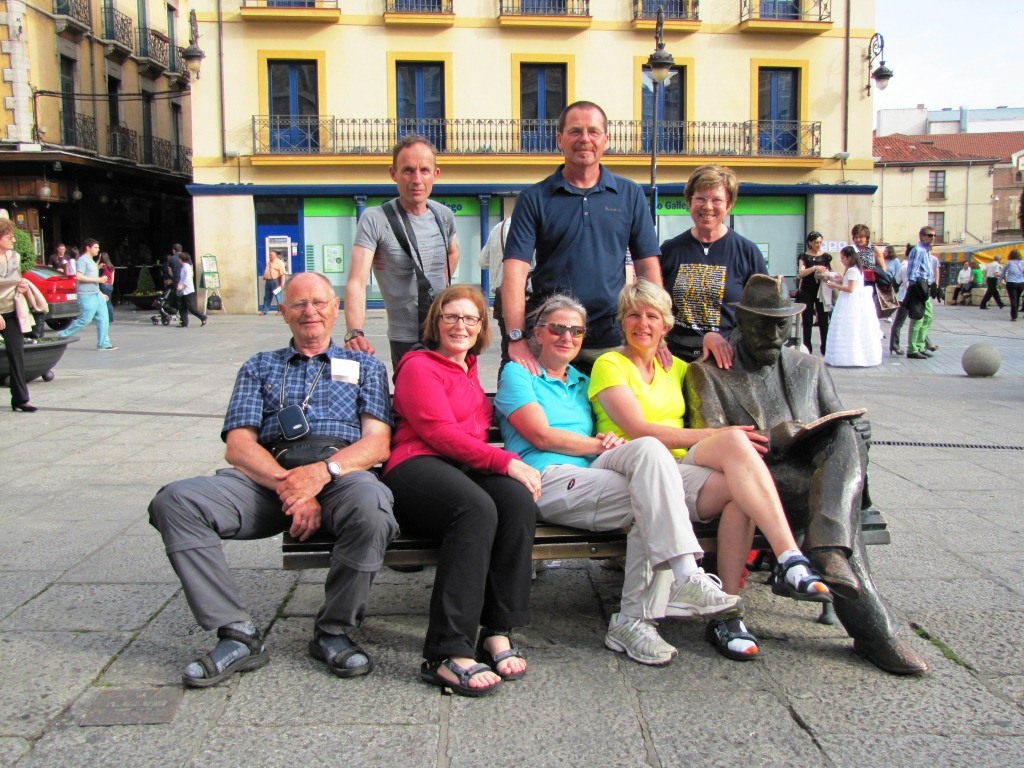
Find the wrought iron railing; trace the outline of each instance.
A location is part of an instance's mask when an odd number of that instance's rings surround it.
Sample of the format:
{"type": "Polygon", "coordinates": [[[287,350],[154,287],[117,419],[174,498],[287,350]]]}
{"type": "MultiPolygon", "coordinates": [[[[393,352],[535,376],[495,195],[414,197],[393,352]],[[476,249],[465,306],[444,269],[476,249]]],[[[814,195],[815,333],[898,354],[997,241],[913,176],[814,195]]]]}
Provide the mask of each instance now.
{"type": "Polygon", "coordinates": [[[103,26],[103,35],[105,39],[115,41],[130,50],[134,48],[134,33],[133,20],[125,14],[117,10],[110,3],[104,3],[102,8],[103,26]]]}
{"type": "Polygon", "coordinates": [[[154,165],[167,170],[173,170],[175,161],[175,149],[172,143],[168,140],[156,137],[152,138],[153,150],[153,156],[152,160],[154,165]]]}
{"type": "MultiPolygon", "coordinates": [[[[346,154],[389,155],[396,140],[407,133],[421,133],[434,143],[439,153],[468,155],[557,154],[555,121],[500,119],[339,119],[329,115],[305,116],[258,116],[253,116],[253,152],[257,155],[280,154],[346,154]]],[[[777,121],[659,121],[658,146],[660,154],[683,156],[821,157],[821,122],[777,121]]],[[[645,155],[651,152],[652,121],[609,120],[608,124],[609,142],[607,153],[614,155],[645,155]]]]}
{"type": "Polygon", "coordinates": [[[138,132],[122,125],[109,126],[108,132],[107,155],[137,162],[138,158],[138,132]]]}
{"type": "Polygon", "coordinates": [[[499,15],[525,15],[568,16],[585,17],[590,16],[589,5],[589,0],[500,0],[499,15]]]}
{"type": "Polygon", "coordinates": [[[740,21],[758,20],[831,22],[831,0],[741,0],[740,21]]]}
{"type": "Polygon", "coordinates": [[[182,146],[178,146],[175,157],[174,171],[191,176],[193,171],[192,162],[192,151],[191,147],[182,146]]]}
{"type": "Polygon", "coordinates": [[[242,7],[245,8],[316,8],[337,9],[339,6],[338,0],[243,0],[242,7]]]}
{"type": "Polygon", "coordinates": [[[169,62],[169,41],[160,33],[150,28],[140,27],[138,31],[138,55],[143,58],[147,58],[166,67],[169,62]]]}
{"type": "Polygon", "coordinates": [[[633,0],[634,19],[656,19],[659,6],[663,8],[665,20],[688,20],[695,21],[699,19],[699,0],[633,0]]]}
{"type": "Polygon", "coordinates": [[[97,147],[96,126],[95,118],[91,116],[74,112],[61,111],[61,127],[62,143],[66,146],[72,146],[91,151],[96,151],[97,147]]]}
{"type": "Polygon", "coordinates": [[[385,0],[385,10],[389,13],[410,13],[433,14],[453,14],[453,5],[452,0],[385,0]]]}
{"type": "Polygon", "coordinates": [[[91,3],[87,0],[54,0],[54,14],[69,16],[86,25],[91,27],[91,3]]]}

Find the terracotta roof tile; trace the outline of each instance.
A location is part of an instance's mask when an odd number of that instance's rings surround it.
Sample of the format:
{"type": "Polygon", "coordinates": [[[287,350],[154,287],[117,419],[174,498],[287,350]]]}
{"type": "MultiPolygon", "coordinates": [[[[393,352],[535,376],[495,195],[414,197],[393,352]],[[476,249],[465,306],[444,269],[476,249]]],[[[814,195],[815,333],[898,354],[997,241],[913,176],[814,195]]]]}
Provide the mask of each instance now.
{"type": "Polygon", "coordinates": [[[894,163],[963,162],[970,161],[1009,162],[1011,154],[1024,149],[1024,131],[1008,132],[916,135],[894,134],[873,138],[873,148],[874,156],[881,158],[880,162],[894,163]]]}

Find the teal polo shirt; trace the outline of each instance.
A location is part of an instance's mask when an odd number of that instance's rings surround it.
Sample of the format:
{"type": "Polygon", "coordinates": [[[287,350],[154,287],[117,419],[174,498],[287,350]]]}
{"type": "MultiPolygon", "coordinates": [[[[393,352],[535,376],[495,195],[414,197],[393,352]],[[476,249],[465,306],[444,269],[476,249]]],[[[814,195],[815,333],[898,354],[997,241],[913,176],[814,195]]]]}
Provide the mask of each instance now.
{"type": "Polygon", "coordinates": [[[519,454],[522,460],[539,471],[556,464],[569,464],[587,468],[596,456],[571,456],[538,449],[517,432],[508,420],[508,416],[527,404],[538,403],[545,413],[550,426],[585,436],[594,435],[594,420],[588,397],[589,378],[572,367],[568,368],[567,382],[550,378],[543,372],[536,377],[517,363],[511,361],[503,368],[494,404],[499,416],[499,424],[506,450],[519,454]]]}

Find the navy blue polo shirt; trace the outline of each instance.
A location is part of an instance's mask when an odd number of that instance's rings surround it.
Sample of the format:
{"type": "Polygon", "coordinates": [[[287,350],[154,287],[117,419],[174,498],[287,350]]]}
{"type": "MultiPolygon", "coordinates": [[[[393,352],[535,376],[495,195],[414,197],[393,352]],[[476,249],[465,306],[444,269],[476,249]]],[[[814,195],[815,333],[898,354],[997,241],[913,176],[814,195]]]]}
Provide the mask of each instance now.
{"type": "Polygon", "coordinates": [[[588,190],[573,187],[564,178],[562,165],[550,176],[522,193],[514,209],[503,258],[530,262],[536,250],[536,266],[532,276],[532,292],[527,305],[528,312],[553,293],[566,293],[578,299],[588,310],[588,331],[583,344],[589,348],[606,348],[621,345],[621,335],[615,318],[618,296],[625,283],[625,264],[627,247],[634,260],[660,256],[658,240],[643,190],[635,183],[613,174],[602,166],[599,184],[588,190]]]}

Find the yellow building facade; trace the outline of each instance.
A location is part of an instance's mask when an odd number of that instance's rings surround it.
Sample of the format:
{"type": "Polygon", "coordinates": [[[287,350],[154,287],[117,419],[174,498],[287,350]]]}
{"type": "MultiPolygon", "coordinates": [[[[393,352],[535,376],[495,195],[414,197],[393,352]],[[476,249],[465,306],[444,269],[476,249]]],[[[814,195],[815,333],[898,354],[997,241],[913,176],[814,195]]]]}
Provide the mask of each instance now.
{"type": "MultiPolygon", "coordinates": [[[[456,281],[482,283],[475,257],[491,226],[512,211],[517,193],[554,171],[560,160],[554,137],[558,111],[581,98],[599,103],[609,116],[610,147],[603,162],[613,171],[650,186],[654,96],[645,63],[653,49],[657,4],[644,0],[348,0],[195,0],[204,59],[202,75],[192,88],[195,154],[194,206],[196,250],[217,256],[222,298],[230,311],[255,311],[262,293],[259,278],[270,246],[289,248],[291,270],[325,270],[341,296],[357,217],[364,210],[395,195],[388,173],[392,143],[405,132],[425,133],[437,146],[441,174],[432,195],[455,211],[463,255],[456,281]]],[[[676,60],[672,77],[659,91],[658,169],[659,235],[665,240],[690,225],[681,191],[692,169],[712,161],[735,167],[743,184],[731,224],[763,247],[771,272],[792,275],[808,229],[820,229],[829,241],[846,241],[852,224],[870,221],[872,184],[871,110],[866,52],[873,29],[874,5],[869,3],[751,0],[663,0],[665,48],[676,60]]]]}
{"type": "Polygon", "coordinates": [[[0,207],[33,235],[43,256],[61,242],[79,246],[85,237],[95,237],[125,271],[126,291],[133,289],[139,270],[166,252],[171,241],[191,242],[191,202],[185,187],[192,174],[190,79],[180,53],[188,34],[187,10],[176,0],[45,0],[41,3],[7,0],[0,6],[0,207]]]}

